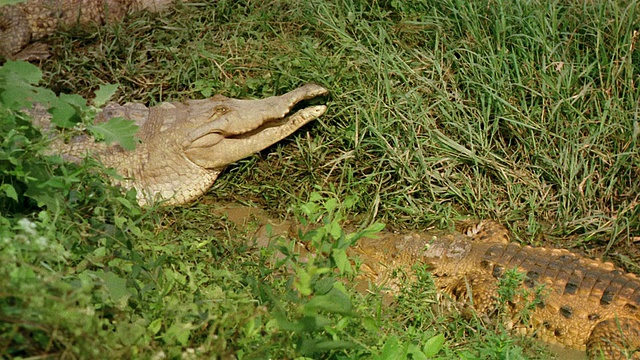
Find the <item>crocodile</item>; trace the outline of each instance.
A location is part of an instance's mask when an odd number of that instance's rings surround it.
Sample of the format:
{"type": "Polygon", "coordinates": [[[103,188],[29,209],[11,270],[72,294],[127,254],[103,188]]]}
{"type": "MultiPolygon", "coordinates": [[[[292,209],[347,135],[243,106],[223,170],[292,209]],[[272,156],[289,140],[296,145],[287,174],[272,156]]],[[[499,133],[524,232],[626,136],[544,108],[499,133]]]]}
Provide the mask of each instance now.
{"type": "MultiPolygon", "coordinates": [[[[139,205],[148,205],[161,200],[163,205],[178,205],[190,202],[206,192],[226,166],[280,141],[307,123],[321,116],[326,111],[326,105],[310,105],[314,100],[327,94],[327,88],[314,84],[307,84],[283,95],[253,100],[241,100],[218,95],[206,99],[163,103],[149,108],[139,103],[109,104],[94,118],[96,123],[104,122],[116,116],[135,121],[139,128],[136,134],[140,141],[134,150],[129,151],[116,144],[97,142],[88,135],[77,136],[66,142],[62,136],[54,136],[51,141],[52,152],[60,155],[65,159],[76,162],[87,156],[94,156],[107,167],[114,168],[122,178],[113,178],[113,183],[128,188],[136,188],[139,205]]],[[[34,123],[48,134],[56,134],[51,128],[49,113],[35,106],[27,112],[32,116],[34,123]]]]}
{"type": "Polygon", "coordinates": [[[174,0],[29,0],[18,4],[0,6],[0,56],[15,60],[29,60],[42,59],[48,57],[48,52],[45,45],[40,43],[32,43],[54,33],[58,29],[71,27],[77,25],[85,25],[92,24],[99,25],[120,20],[128,13],[145,10],[154,12],[158,12],[168,8],[174,0]]]}
{"type": "Polygon", "coordinates": [[[410,274],[414,265],[423,264],[429,269],[436,288],[450,300],[483,315],[491,315],[498,307],[498,282],[508,269],[516,269],[525,276],[520,288],[525,294],[513,299],[505,308],[515,324],[514,329],[517,333],[534,337],[546,343],[587,352],[588,359],[640,359],[640,278],[624,271],[610,263],[589,259],[566,250],[526,246],[510,241],[508,231],[494,221],[484,221],[460,233],[413,232],[404,234],[388,234],[377,239],[361,239],[349,255],[359,257],[362,263],[360,281],[372,282],[380,286],[391,284],[390,291],[396,295],[398,287],[393,285],[393,276],[400,270],[410,274]],[[526,307],[528,311],[528,319],[517,319],[526,307]]]}
{"type": "MultiPolygon", "coordinates": [[[[591,359],[640,359],[640,278],[619,268],[608,262],[593,260],[564,249],[524,246],[511,241],[511,233],[496,221],[486,220],[471,226],[463,226],[461,231],[437,230],[420,230],[405,232],[380,231],[375,238],[361,238],[347,249],[347,255],[359,268],[351,285],[361,293],[381,292],[386,305],[391,306],[407,285],[430,286],[418,282],[415,266],[426,267],[446,308],[459,308],[465,316],[475,313],[483,317],[495,315],[500,308],[499,283],[509,270],[517,269],[524,278],[515,297],[505,304],[506,324],[519,334],[535,338],[546,344],[562,358],[587,355],[591,359]]],[[[303,226],[290,220],[273,219],[266,211],[242,205],[217,203],[212,213],[222,216],[255,242],[258,247],[268,247],[277,243],[278,238],[299,239],[299,234],[313,229],[312,225],[303,226]],[[246,230],[257,226],[257,231],[246,234],[246,230]]],[[[309,244],[296,240],[293,245],[300,261],[305,262],[316,252],[309,244]]],[[[281,261],[285,255],[276,253],[273,261],[281,261]]]]}

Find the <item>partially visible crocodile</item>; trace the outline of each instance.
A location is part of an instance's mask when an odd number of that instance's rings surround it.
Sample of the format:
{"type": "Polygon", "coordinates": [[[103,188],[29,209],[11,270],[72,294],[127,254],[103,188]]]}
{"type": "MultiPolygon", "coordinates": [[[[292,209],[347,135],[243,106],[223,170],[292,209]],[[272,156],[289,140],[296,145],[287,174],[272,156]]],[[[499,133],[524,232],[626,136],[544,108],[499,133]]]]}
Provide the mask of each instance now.
{"type": "Polygon", "coordinates": [[[640,359],[640,278],[625,272],[609,263],[588,259],[565,250],[523,246],[509,241],[508,233],[503,227],[492,222],[484,222],[463,234],[459,233],[438,235],[416,232],[403,235],[389,234],[378,239],[361,239],[351,253],[360,257],[365,278],[379,284],[391,281],[393,271],[404,268],[408,273],[415,264],[428,264],[437,288],[449,296],[452,300],[470,305],[479,313],[488,314],[497,307],[498,279],[509,269],[516,268],[527,275],[522,286],[530,295],[524,298],[517,298],[507,307],[511,316],[516,317],[528,302],[535,305],[531,311],[529,320],[516,326],[517,331],[549,343],[586,351],[589,359],[640,359]],[[542,296],[534,290],[540,285],[544,285],[542,296]]]}
{"type": "MultiPolygon", "coordinates": [[[[360,267],[354,285],[360,291],[368,291],[371,283],[391,297],[400,294],[401,288],[411,281],[416,281],[414,266],[426,266],[444,299],[449,298],[455,303],[459,303],[464,311],[471,309],[482,315],[492,315],[499,307],[498,282],[505,272],[515,268],[526,276],[520,289],[529,293],[528,297],[515,297],[506,307],[509,323],[519,333],[536,338],[550,345],[556,345],[554,352],[562,351],[557,347],[586,352],[590,359],[640,359],[640,278],[624,271],[607,262],[589,259],[566,250],[523,246],[510,241],[508,230],[493,221],[484,221],[461,232],[429,230],[404,233],[380,232],[377,238],[360,238],[356,245],[346,250],[350,258],[359,258],[360,267]]],[[[301,225],[289,221],[273,219],[264,211],[244,206],[216,204],[214,212],[245,231],[253,220],[263,225],[252,235],[259,247],[267,247],[276,239],[282,237],[295,239],[301,225]]],[[[298,240],[294,247],[303,262],[315,252],[298,240]]],[[[276,259],[282,259],[281,255],[275,254],[276,259]]]]}
{"type": "Polygon", "coordinates": [[[156,12],[167,8],[174,0],[29,0],[20,4],[0,6],[0,56],[14,59],[27,60],[46,57],[47,53],[41,44],[29,44],[51,34],[57,29],[79,25],[95,24],[99,25],[121,19],[128,13],[136,11],[147,10],[156,12]]]}
{"type": "MultiPolygon", "coordinates": [[[[219,95],[207,99],[165,103],[149,108],[141,104],[128,103],[124,105],[110,104],[96,117],[96,122],[102,122],[114,117],[135,120],[139,128],[136,135],[141,141],[134,151],[128,151],[117,145],[107,145],[87,136],[81,136],[65,143],[60,140],[52,143],[53,150],[71,160],[78,160],[87,155],[96,156],[105,166],[114,168],[126,179],[113,181],[127,188],[137,189],[138,202],[143,205],[159,200],[165,200],[167,205],[183,204],[196,198],[206,192],[226,166],[263,149],[283,139],[305,124],[321,116],[327,110],[325,105],[307,106],[307,101],[327,94],[327,90],[319,85],[308,84],[285,94],[258,100],[238,100],[219,95]]],[[[49,114],[41,109],[29,111],[34,118],[34,122],[47,129],[49,114]]]]}

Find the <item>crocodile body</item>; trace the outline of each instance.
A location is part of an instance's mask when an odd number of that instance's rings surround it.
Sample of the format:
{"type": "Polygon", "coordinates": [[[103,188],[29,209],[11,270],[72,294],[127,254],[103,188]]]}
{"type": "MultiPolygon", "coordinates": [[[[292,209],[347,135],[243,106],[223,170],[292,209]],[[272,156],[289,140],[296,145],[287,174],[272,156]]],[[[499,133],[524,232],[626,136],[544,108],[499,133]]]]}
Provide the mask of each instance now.
{"type": "MultiPolygon", "coordinates": [[[[176,205],[189,202],[206,192],[226,166],[263,149],[283,139],[305,124],[321,116],[327,110],[325,105],[305,106],[305,101],[327,94],[326,88],[313,84],[308,84],[283,95],[255,100],[238,100],[219,95],[207,99],[165,103],[149,108],[141,104],[129,103],[124,105],[110,104],[96,116],[96,122],[103,122],[115,117],[134,120],[139,127],[136,135],[141,141],[132,152],[117,145],[108,145],[85,135],[79,136],[66,143],[53,132],[52,151],[72,161],[78,161],[86,156],[94,156],[106,166],[114,168],[124,179],[113,179],[114,183],[137,190],[138,202],[144,205],[160,200],[166,205],[176,205]]],[[[30,113],[36,124],[47,131],[50,124],[48,111],[36,107],[30,113]]]]}
{"type": "Polygon", "coordinates": [[[481,314],[490,314],[497,308],[498,282],[506,270],[516,268],[526,275],[521,287],[528,293],[514,300],[506,307],[514,320],[516,331],[550,344],[586,351],[589,359],[640,359],[640,278],[616,268],[613,264],[585,258],[565,250],[529,247],[509,242],[507,231],[496,223],[486,222],[466,233],[435,235],[423,233],[414,233],[403,235],[391,235],[376,239],[361,240],[352,253],[362,258],[363,272],[368,280],[380,284],[390,281],[392,270],[405,269],[408,273],[413,265],[422,263],[428,265],[437,288],[455,302],[463,303],[481,314]],[[531,305],[528,321],[516,319],[527,304],[531,305]]]}
{"type": "MultiPolygon", "coordinates": [[[[552,346],[562,360],[569,352],[575,358],[575,352],[587,352],[589,359],[640,359],[640,277],[625,272],[610,263],[589,259],[566,250],[524,246],[511,242],[509,231],[493,221],[487,221],[461,232],[429,230],[415,231],[401,234],[385,231],[379,232],[375,238],[363,238],[346,250],[350,258],[358,258],[359,270],[353,284],[358,291],[369,292],[372,284],[382,290],[386,300],[393,301],[393,295],[399,295],[403,285],[416,280],[413,267],[425,265],[441,295],[438,299],[449,300],[465,313],[471,310],[483,316],[495,314],[501,306],[498,299],[499,282],[505,272],[515,268],[525,277],[520,287],[519,295],[506,304],[504,308],[508,327],[521,334],[533,337],[552,346]],[[562,348],[573,351],[562,353],[562,348]]],[[[215,212],[245,231],[254,220],[263,225],[252,235],[259,247],[268,247],[281,237],[295,238],[302,231],[299,224],[271,218],[265,211],[240,205],[217,204],[215,212]]],[[[307,261],[316,250],[308,248],[308,244],[296,242],[294,247],[299,254],[300,261],[307,261]]],[[[277,253],[275,259],[283,259],[277,253]]]]}
{"type": "Polygon", "coordinates": [[[171,4],[173,0],[29,0],[24,2],[13,5],[0,6],[0,55],[12,59],[27,60],[46,57],[47,53],[41,44],[28,45],[51,34],[58,29],[79,25],[95,24],[99,25],[122,19],[127,13],[144,10],[155,11],[160,11],[166,8],[171,4]]]}

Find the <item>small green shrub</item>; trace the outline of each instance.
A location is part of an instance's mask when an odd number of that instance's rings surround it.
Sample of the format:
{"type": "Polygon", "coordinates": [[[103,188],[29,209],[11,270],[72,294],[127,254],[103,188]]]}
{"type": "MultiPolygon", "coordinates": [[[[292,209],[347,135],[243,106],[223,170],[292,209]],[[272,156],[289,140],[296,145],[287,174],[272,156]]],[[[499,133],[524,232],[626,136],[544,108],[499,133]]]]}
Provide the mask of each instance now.
{"type": "MultiPolygon", "coordinates": [[[[135,203],[135,192],[124,194],[106,181],[105,170],[97,162],[88,160],[78,165],[64,162],[60,156],[50,155],[49,138],[33,125],[26,110],[34,101],[49,108],[52,124],[61,127],[69,127],[84,118],[88,121],[94,112],[81,97],[58,95],[37,86],[42,74],[34,65],[21,62],[7,62],[0,70],[0,231],[0,345],[0,357],[26,357],[47,354],[57,357],[98,356],[118,342],[112,335],[113,319],[132,294],[126,285],[132,275],[117,266],[118,261],[132,261],[136,256],[131,242],[145,231],[139,222],[144,215],[135,203]]],[[[109,97],[104,91],[97,96],[109,97]]],[[[111,124],[93,133],[110,128],[111,124]]]]}

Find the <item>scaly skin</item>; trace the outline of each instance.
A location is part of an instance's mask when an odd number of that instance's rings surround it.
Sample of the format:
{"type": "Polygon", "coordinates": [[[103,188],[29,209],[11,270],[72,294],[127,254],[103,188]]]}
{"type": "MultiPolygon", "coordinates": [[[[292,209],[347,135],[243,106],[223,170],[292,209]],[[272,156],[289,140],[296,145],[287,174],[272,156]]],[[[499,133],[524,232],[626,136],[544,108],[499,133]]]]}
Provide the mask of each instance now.
{"type": "Polygon", "coordinates": [[[517,331],[549,343],[586,351],[589,359],[640,359],[640,279],[632,274],[626,273],[609,263],[588,259],[565,250],[529,247],[508,242],[508,232],[498,224],[486,222],[464,234],[450,234],[438,235],[419,233],[386,236],[380,239],[361,240],[352,254],[360,256],[368,279],[380,284],[388,281],[393,270],[402,269],[409,271],[414,264],[423,263],[429,265],[437,288],[456,301],[471,305],[479,313],[490,314],[496,306],[498,280],[507,269],[516,268],[527,275],[522,285],[529,293],[530,297],[516,299],[509,310],[513,318],[528,303],[537,303],[531,311],[529,321],[516,326],[517,331]],[[544,284],[542,295],[536,298],[535,289],[544,284]]]}
{"type": "MultiPolygon", "coordinates": [[[[291,134],[305,124],[321,116],[327,110],[325,105],[302,107],[300,103],[327,94],[326,88],[313,84],[308,84],[286,94],[258,100],[238,100],[219,95],[203,100],[189,100],[183,103],[165,103],[149,108],[139,104],[109,104],[96,118],[96,122],[103,122],[116,116],[136,121],[139,129],[136,135],[141,141],[134,151],[128,151],[117,145],[98,143],[88,136],[80,136],[67,143],[59,139],[52,142],[51,150],[75,162],[88,155],[97,157],[105,166],[113,168],[126,179],[113,181],[127,188],[136,188],[141,206],[163,199],[166,206],[188,203],[206,192],[226,166],[276,143],[291,134]]],[[[45,129],[49,128],[48,112],[36,108],[31,113],[34,123],[45,129]]]]}
{"type": "Polygon", "coordinates": [[[144,10],[155,11],[161,11],[170,5],[173,0],[30,0],[14,5],[0,6],[0,55],[12,59],[27,60],[47,57],[47,53],[39,43],[28,47],[31,42],[39,40],[51,34],[58,29],[79,25],[95,24],[100,25],[122,19],[127,13],[144,10]]]}

